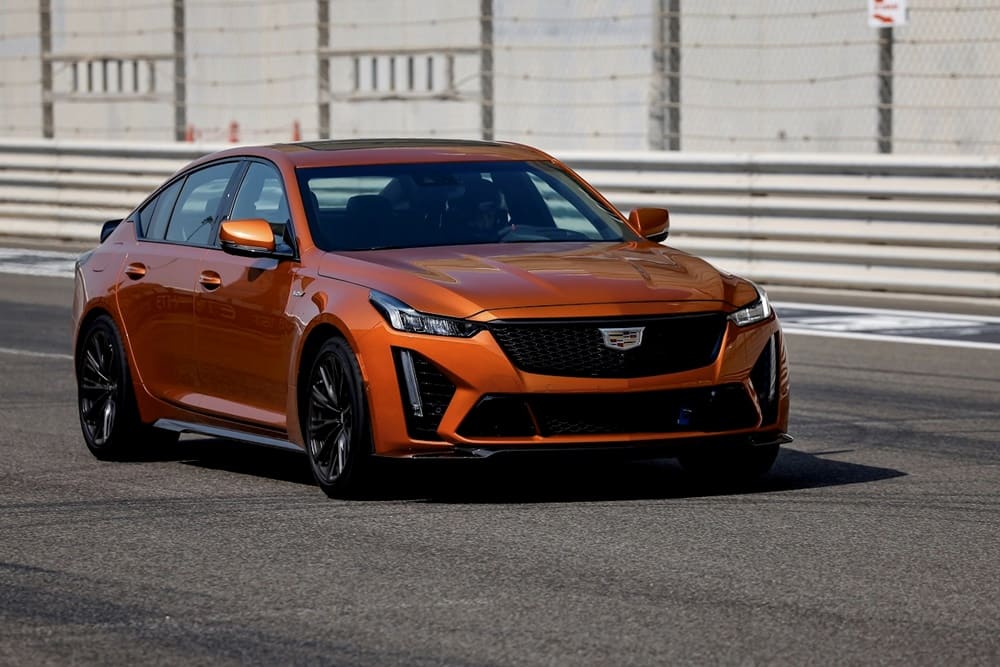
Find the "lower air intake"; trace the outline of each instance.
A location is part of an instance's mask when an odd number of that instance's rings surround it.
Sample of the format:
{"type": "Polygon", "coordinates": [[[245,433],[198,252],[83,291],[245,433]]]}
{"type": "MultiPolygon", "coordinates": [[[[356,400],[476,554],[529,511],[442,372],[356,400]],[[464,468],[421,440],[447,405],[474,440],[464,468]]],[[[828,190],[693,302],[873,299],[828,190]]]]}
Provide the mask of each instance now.
{"type": "Polygon", "coordinates": [[[588,435],[616,435],[632,433],[719,432],[755,427],[758,423],[758,413],[753,401],[741,383],[707,388],[617,394],[491,395],[483,397],[463,421],[458,432],[465,437],[588,435]]]}

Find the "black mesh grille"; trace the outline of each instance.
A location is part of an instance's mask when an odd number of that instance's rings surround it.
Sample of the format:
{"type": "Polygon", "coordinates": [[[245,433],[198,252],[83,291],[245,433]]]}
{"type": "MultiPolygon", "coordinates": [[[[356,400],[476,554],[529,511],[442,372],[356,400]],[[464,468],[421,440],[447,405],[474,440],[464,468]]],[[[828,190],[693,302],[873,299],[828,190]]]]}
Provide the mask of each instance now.
{"type": "Polygon", "coordinates": [[[610,320],[498,321],[489,324],[488,328],[515,366],[524,371],[548,375],[580,377],[622,378],[641,377],[690,370],[711,364],[717,355],[726,324],[725,315],[720,312],[652,318],[626,318],[610,320]],[[643,327],[641,346],[624,351],[605,346],[601,328],[632,328],[643,327]]]}
{"type": "Polygon", "coordinates": [[[444,413],[456,390],[454,384],[430,361],[418,353],[409,351],[413,362],[422,405],[423,416],[414,415],[408,399],[408,392],[400,356],[401,350],[393,349],[400,390],[403,400],[403,407],[409,435],[414,438],[421,439],[440,440],[437,431],[444,413]]]}
{"type": "Polygon", "coordinates": [[[538,425],[537,435],[590,435],[638,433],[705,432],[713,433],[754,427],[758,424],[759,416],[751,398],[741,383],[707,388],[615,394],[574,394],[485,396],[470,413],[459,427],[459,433],[467,437],[486,437],[498,435],[496,426],[514,422],[524,423],[523,413],[526,409],[538,425]]]}

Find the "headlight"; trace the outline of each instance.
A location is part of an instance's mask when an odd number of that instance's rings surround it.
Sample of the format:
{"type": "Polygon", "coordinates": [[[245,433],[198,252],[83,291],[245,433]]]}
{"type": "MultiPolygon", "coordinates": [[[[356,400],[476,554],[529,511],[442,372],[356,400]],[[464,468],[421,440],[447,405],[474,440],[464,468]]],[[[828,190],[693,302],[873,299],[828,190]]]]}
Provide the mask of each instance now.
{"type": "Polygon", "coordinates": [[[470,337],[482,330],[482,325],[462,319],[424,313],[418,311],[397,299],[386,294],[372,290],[369,298],[371,303],[394,329],[407,332],[442,336],[461,337],[470,337]]]}
{"type": "Polygon", "coordinates": [[[746,326],[766,320],[772,316],[772,310],[766,292],[758,286],[754,285],[758,295],[758,299],[746,306],[730,314],[729,319],[738,326],[746,326]]]}

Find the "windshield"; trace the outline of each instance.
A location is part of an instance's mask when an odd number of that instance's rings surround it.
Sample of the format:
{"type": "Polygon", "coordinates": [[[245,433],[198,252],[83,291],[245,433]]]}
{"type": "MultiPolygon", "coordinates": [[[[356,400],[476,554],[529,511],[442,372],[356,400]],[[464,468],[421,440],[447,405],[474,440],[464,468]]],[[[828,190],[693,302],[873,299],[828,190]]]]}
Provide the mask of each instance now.
{"type": "Polygon", "coordinates": [[[564,172],[545,162],[505,162],[473,163],[450,162],[299,169],[298,176],[314,241],[323,250],[358,250],[463,244],[638,240],[638,236],[564,172]]]}

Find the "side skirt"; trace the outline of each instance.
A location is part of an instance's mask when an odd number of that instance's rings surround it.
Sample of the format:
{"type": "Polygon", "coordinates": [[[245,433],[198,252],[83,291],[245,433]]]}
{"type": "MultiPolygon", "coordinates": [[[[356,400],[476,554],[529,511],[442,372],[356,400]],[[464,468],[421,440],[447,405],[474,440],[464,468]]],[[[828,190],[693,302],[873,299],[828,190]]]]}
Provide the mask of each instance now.
{"type": "Polygon", "coordinates": [[[193,423],[170,419],[159,419],[152,425],[157,428],[180,433],[191,433],[240,441],[258,445],[304,453],[304,449],[289,441],[227,428],[193,423]]]}

